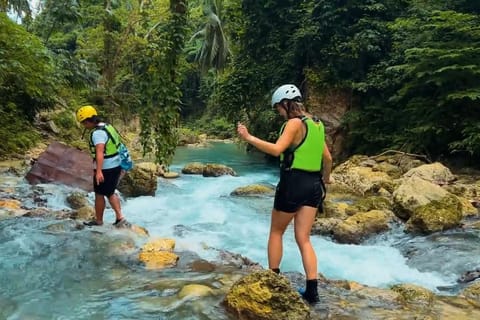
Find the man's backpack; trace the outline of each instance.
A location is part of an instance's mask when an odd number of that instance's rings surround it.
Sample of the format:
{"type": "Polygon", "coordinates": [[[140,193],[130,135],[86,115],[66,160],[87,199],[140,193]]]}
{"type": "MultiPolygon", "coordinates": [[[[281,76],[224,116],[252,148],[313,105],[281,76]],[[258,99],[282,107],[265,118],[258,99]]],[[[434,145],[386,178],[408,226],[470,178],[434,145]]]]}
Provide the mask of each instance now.
{"type": "MultiPolygon", "coordinates": [[[[120,167],[121,165],[122,170],[128,171],[132,169],[133,167],[133,162],[130,155],[129,151],[126,146],[122,141],[116,141],[116,140],[110,132],[106,128],[106,126],[98,126],[97,129],[104,130],[117,148],[117,151],[120,157],[121,162],[120,167]]],[[[113,126],[109,126],[114,129],[117,134],[119,138],[119,140],[121,140],[121,136],[120,135],[113,126]]]]}

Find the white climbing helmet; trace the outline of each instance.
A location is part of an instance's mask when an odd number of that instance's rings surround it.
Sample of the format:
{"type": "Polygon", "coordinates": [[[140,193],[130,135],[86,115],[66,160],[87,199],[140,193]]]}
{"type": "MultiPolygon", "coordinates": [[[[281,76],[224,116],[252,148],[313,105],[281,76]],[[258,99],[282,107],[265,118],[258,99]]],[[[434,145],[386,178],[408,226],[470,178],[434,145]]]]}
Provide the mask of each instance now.
{"type": "Polygon", "coordinates": [[[280,102],[284,99],[294,100],[295,99],[301,99],[302,97],[300,90],[294,85],[292,84],[285,84],[276,89],[272,96],[271,102],[272,108],[276,104],[280,102]]]}

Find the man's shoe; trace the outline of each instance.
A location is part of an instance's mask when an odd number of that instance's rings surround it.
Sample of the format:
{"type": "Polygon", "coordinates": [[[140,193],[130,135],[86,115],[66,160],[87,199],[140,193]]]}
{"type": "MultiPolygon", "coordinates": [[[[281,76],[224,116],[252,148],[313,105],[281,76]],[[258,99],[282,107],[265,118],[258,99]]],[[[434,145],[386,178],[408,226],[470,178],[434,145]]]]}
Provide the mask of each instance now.
{"type": "Polygon", "coordinates": [[[124,218],[120,219],[119,219],[114,222],[113,225],[114,226],[118,228],[124,227],[128,227],[129,225],[128,221],[124,218]]]}
{"type": "Polygon", "coordinates": [[[92,221],[84,222],[82,223],[86,226],[99,226],[103,225],[99,223],[95,220],[90,220],[92,221]]]}

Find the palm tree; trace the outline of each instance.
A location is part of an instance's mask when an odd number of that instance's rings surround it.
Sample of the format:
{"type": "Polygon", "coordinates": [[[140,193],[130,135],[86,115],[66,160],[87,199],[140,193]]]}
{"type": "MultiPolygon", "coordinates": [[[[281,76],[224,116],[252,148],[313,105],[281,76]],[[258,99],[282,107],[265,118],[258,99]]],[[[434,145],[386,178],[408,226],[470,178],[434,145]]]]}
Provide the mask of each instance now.
{"type": "Polygon", "coordinates": [[[224,69],[226,65],[228,56],[230,55],[228,41],[223,30],[221,18],[222,4],[222,0],[206,0],[204,4],[204,9],[206,17],[206,22],[203,28],[194,34],[190,40],[199,39],[201,40],[201,45],[196,54],[195,61],[200,65],[200,70],[204,73],[213,68],[217,71],[220,71],[224,69]]]}
{"type": "Polygon", "coordinates": [[[29,2],[28,0],[0,0],[0,12],[12,12],[16,13],[20,17],[24,15],[27,17],[31,17],[31,11],[30,7],[29,2]]]}

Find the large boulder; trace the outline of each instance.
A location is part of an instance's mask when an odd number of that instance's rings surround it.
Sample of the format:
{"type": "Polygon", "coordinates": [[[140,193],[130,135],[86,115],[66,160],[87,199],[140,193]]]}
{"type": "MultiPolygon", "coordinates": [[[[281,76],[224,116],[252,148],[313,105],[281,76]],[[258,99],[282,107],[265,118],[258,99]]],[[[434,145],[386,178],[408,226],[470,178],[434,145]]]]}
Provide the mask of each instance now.
{"type": "Polygon", "coordinates": [[[336,185],[341,185],[349,189],[353,193],[362,196],[366,194],[376,194],[382,188],[392,192],[394,186],[393,178],[385,172],[381,171],[376,171],[372,168],[377,164],[374,160],[364,156],[355,156],[336,167],[331,173],[336,185]]]}
{"type": "Polygon", "coordinates": [[[157,165],[147,162],[139,163],[134,166],[132,170],[125,174],[125,176],[121,179],[117,189],[125,196],[128,197],[134,197],[147,195],[154,196],[157,188],[157,165]]]}
{"type": "Polygon", "coordinates": [[[393,219],[393,213],[387,210],[372,210],[367,212],[360,212],[348,218],[335,226],[332,232],[332,236],[337,242],[342,243],[358,244],[368,237],[390,229],[389,224],[393,219]]]}
{"type": "Polygon", "coordinates": [[[439,186],[416,176],[412,176],[403,180],[397,189],[393,192],[393,198],[395,210],[394,211],[397,216],[403,219],[408,220],[417,206],[418,207],[427,204],[434,200],[439,200],[447,196],[449,193],[439,186]]]}
{"type": "Polygon", "coordinates": [[[439,200],[434,200],[422,206],[416,207],[406,226],[406,230],[411,232],[430,233],[447,230],[459,226],[463,216],[462,211],[462,205],[456,196],[450,194],[439,200]]]}
{"type": "Polygon", "coordinates": [[[207,177],[218,177],[224,175],[226,175],[237,176],[236,172],[231,168],[227,166],[220,164],[206,164],[203,170],[202,176],[207,177]]]}
{"type": "Polygon", "coordinates": [[[456,179],[449,169],[439,162],[434,162],[436,163],[422,165],[411,169],[403,175],[406,178],[413,177],[417,177],[435,184],[442,185],[448,184],[452,182],[456,179]]]}
{"type": "Polygon", "coordinates": [[[39,157],[26,175],[26,179],[30,184],[47,183],[57,183],[89,191],[93,191],[93,168],[91,156],[85,152],[81,151],[58,142],[52,142],[47,148],[39,157]]]}
{"type": "Polygon", "coordinates": [[[235,315],[238,319],[247,320],[276,320],[280,319],[301,320],[306,320],[311,319],[309,307],[303,302],[300,296],[292,287],[288,279],[269,270],[265,270],[252,273],[237,281],[232,287],[224,299],[224,303],[227,309],[235,315]]]}
{"type": "Polygon", "coordinates": [[[269,195],[273,195],[275,191],[275,187],[270,185],[258,184],[251,184],[253,185],[249,185],[237,188],[230,193],[230,195],[235,196],[256,196],[269,195]]]}
{"type": "Polygon", "coordinates": [[[158,238],[152,240],[144,245],[141,249],[139,255],[139,260],[145,264],[146,269],[151,270],[155,270],[162,269],[175,266],[177,264],[179,257],[173,252],[175,245],[175,240],[166,238],[158,238]]]}

